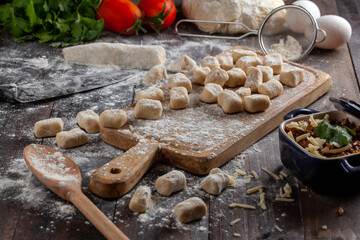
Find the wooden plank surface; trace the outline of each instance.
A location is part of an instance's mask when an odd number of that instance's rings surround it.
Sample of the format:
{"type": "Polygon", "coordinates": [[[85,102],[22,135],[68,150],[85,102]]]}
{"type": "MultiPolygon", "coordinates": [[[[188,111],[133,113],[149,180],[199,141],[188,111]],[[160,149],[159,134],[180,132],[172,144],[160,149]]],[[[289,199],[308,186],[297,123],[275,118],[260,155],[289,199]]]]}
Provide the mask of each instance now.
{"type": "MultiPolygon", "coordinates": [[[[132,213],[127,207],[133,190],[120,199],[106,200],[97,197],[89,191],[89,177],[91,172],[122,153],[122,151],[102,142],[98,133],[90,135],[90,143],[82,147],[62,151],[77,161],[83,176],[83,189],[86,195],[124,232],[132,239],[232,239],[234,231],[240,233],[243,239],[360,239],[360,220],[359,193],[348,196],[334,196],[320,195],[306,188],[291,175],[287,180],[293,188],[295,203],[278,203],[273,200],[280,186],[284,185],[285,181],[277,182],[261,170],[262,166],[277,173],[282,168],[278,148],[278,134],[276,130],[267,135],[223,166],[223,170],[230,174],[234,174],[234,169],[240,168],[248,172],[255,170],[260,176],[260,180],[245,184],[243,176],[236,178],[236,185],[226,189],[219,197],[210,196],[199,189],[199,184],[203,177],[184,172],[189,182],[186,190],[167,198],[156,194],[154,184],[155,178],[175,168],[160,163],[153,166],[137,185],[149,185],[153,192],[156,203],[149,213],[143,215],[132,213]],[[176,204],[191,196],[201,196],[208,206],[209,213],[200,221],[189,224],[180,224],[175,221],[171,211],[176,204]],[[264,185],[268,210],[263,212],[259,207],[255,210],[233,209],[228,208],[228,204],[232,202],[246,203],[256,205],[258,201],[258,195],[245,195],[246,190],[261,183],[264,185]],[[336,213],[340,205],[346,211],[342,217],[336,213]],[[240,222],[231,227],[228,222],[240,217],[240,222]],[[275,230],[275,224],[284,229],[281,233],[275,230]],[[322,229],[323,224],[327,226],[327,230],[322,229]]],[[[32,128],[36,121],[50,117],[60,117],[64,119],[66,130],[76,126],[75,117],[77,112],[86,109],[92,109],[99,113],[106,109],[116,107],[122,108],[133,102],[133,95],[144,87],[133,82],[125,86],[120,84],[101,89],[52,100],[29,104],[0,103],[1,148],[0,163],[0,239],[104,239],[101,235],[79,212],[71,211],[71,206],[46,190],[27,170],[21,163],[22,149],[30,143],[43,143],[56,148],[55,141],[52,137],[43,141],[34,138],[32,128]],[[34,192],[39,197],[33,198],[34,192]]],[[[328,100],[329,96],[339,97],[343,96],[360,101],[358,82],[359,64],[359,29],[356,23],[353,27],[353,36],[348,45],[329,51],[316,49],[302,63],[330,74],[333,79],[333,87],[328,93],[309,107],[319,110],[334,109],[328,100]]],[[[324,1],[316,0],[323,14],[340,14],[351,22],[359,23],[358,0],[337,1],[333,0],[324,1]]],[[[140,44],[143,36],[133,37],[124,37],[104,32],[103,39],[112,39],[140,44]]],[[[252,37],[239,41],[224,41],[222,44],[245,45],[251,48],[258,48],[256,38],[252,37]]],[[[148,34],[155,39],[170,39],[175,36],[170,28],[159,36],[153,33],[148,34]]],[[[221,49],[218,45],[209,48],[207,54],[212,55],[218,54],[221,49]]],[[[203,57],[194,52],[190,52],[191,57],[203,57]]]]}

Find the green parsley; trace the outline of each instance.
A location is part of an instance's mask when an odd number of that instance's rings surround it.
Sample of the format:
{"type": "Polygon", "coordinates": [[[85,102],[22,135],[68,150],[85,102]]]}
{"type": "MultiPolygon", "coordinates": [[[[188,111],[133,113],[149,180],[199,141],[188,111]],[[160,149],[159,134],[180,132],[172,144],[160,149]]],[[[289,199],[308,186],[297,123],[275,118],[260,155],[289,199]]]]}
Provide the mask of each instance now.
{"type": "Polygon", "coordinates": [[[340,146],[343,146],[348,144],[352,142],[352,136],[355,136],[356,134],[354,131],[349,128],[337,125],[331,125],[329,121],[325,119],[316,127],[314,131],[317,137],[324,139],[329,143],[336,143],[340,146]]]}
{"type": "Polygon", "coordinates": [[[62,47],[79,44],[88,41],[94,40],[99,37],[104,26],[103,20],[96,20],[95,10],[100,6],[101,0],[14,0],[10,3],[0,5],[0,26],[11,33],[14,37],[16,42],[23,42],[27,40],[37,40],[41,43],[52,42],[51,46],[56,47],[62,47]]]}

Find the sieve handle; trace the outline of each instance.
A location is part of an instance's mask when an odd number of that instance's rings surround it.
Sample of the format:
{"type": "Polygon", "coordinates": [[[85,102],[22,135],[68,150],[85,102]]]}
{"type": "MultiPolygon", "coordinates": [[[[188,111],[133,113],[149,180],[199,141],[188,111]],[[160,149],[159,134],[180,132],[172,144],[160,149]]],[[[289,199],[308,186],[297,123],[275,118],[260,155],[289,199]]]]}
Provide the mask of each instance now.
{"type": "Polygon", "coordinates": [[[325,40],[327,36],[327,34],[325,30],[321,29],[317,29],[317,31],[321,31],[319,32],[323,33],[323,38],[320,40],[316,40],[316,43],[320,43],[324,41],[325,41],[325,40]]]}

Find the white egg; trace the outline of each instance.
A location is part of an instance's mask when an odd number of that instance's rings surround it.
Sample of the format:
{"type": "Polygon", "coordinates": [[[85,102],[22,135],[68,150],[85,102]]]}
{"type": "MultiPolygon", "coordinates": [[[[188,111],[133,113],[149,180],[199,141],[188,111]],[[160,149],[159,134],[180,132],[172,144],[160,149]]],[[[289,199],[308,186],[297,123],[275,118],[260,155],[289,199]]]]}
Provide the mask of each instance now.
{"type": "MultiPolygon", "coordinates": [[[[288,25],[291,30],[297,33],[304,33],[307,26],[312,23],[312,22],[309,16],[304,12],[300,10],[296,9],[288,9],[286,15],[286,21],[288,25]]],[[[296,1],[292,4],[297,5],[304,7],[307,11],[311,12],[310,13],[314,19],[316,19],[320,17],[320,11],[317,5],[311,1],[303,0],[298,0],[300,1],[296,1]]]]}
{"type": "MultiPolygon", "coordinates": [[[[323,29],[326,33],[327,37],[323,42],[317,43],[315,46],[322,49],[334,49],[346,43],[350,39],[352,32],[352,28],[349,22],[345,19],[339,16],[333,15],[326,15],[317,19],[318,28],[323,29]]],[[[306,38],[311,38],[312,34],[312,28],[307,27],[305,32],[306,38]]],[[[324,38],[323,33],[319,31],[317,37],[317,41],[319,41],[324,38]]]]}

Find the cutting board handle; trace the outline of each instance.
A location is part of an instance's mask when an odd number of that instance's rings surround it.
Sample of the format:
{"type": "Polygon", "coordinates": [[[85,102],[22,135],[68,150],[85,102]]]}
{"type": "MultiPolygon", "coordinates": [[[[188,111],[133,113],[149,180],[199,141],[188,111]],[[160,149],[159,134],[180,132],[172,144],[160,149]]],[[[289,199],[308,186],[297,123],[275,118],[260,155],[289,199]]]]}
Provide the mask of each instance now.
{"type": "Polygon", "coordinates": [[[146,139],[144,139],[139,141],[136,145],[118,157],[94,171],[90,178],[90,190],[97,195],[104,198],[114,198],[121,197],[132,189],[150,167],[158,158],[159,144],[146,139]]]}

